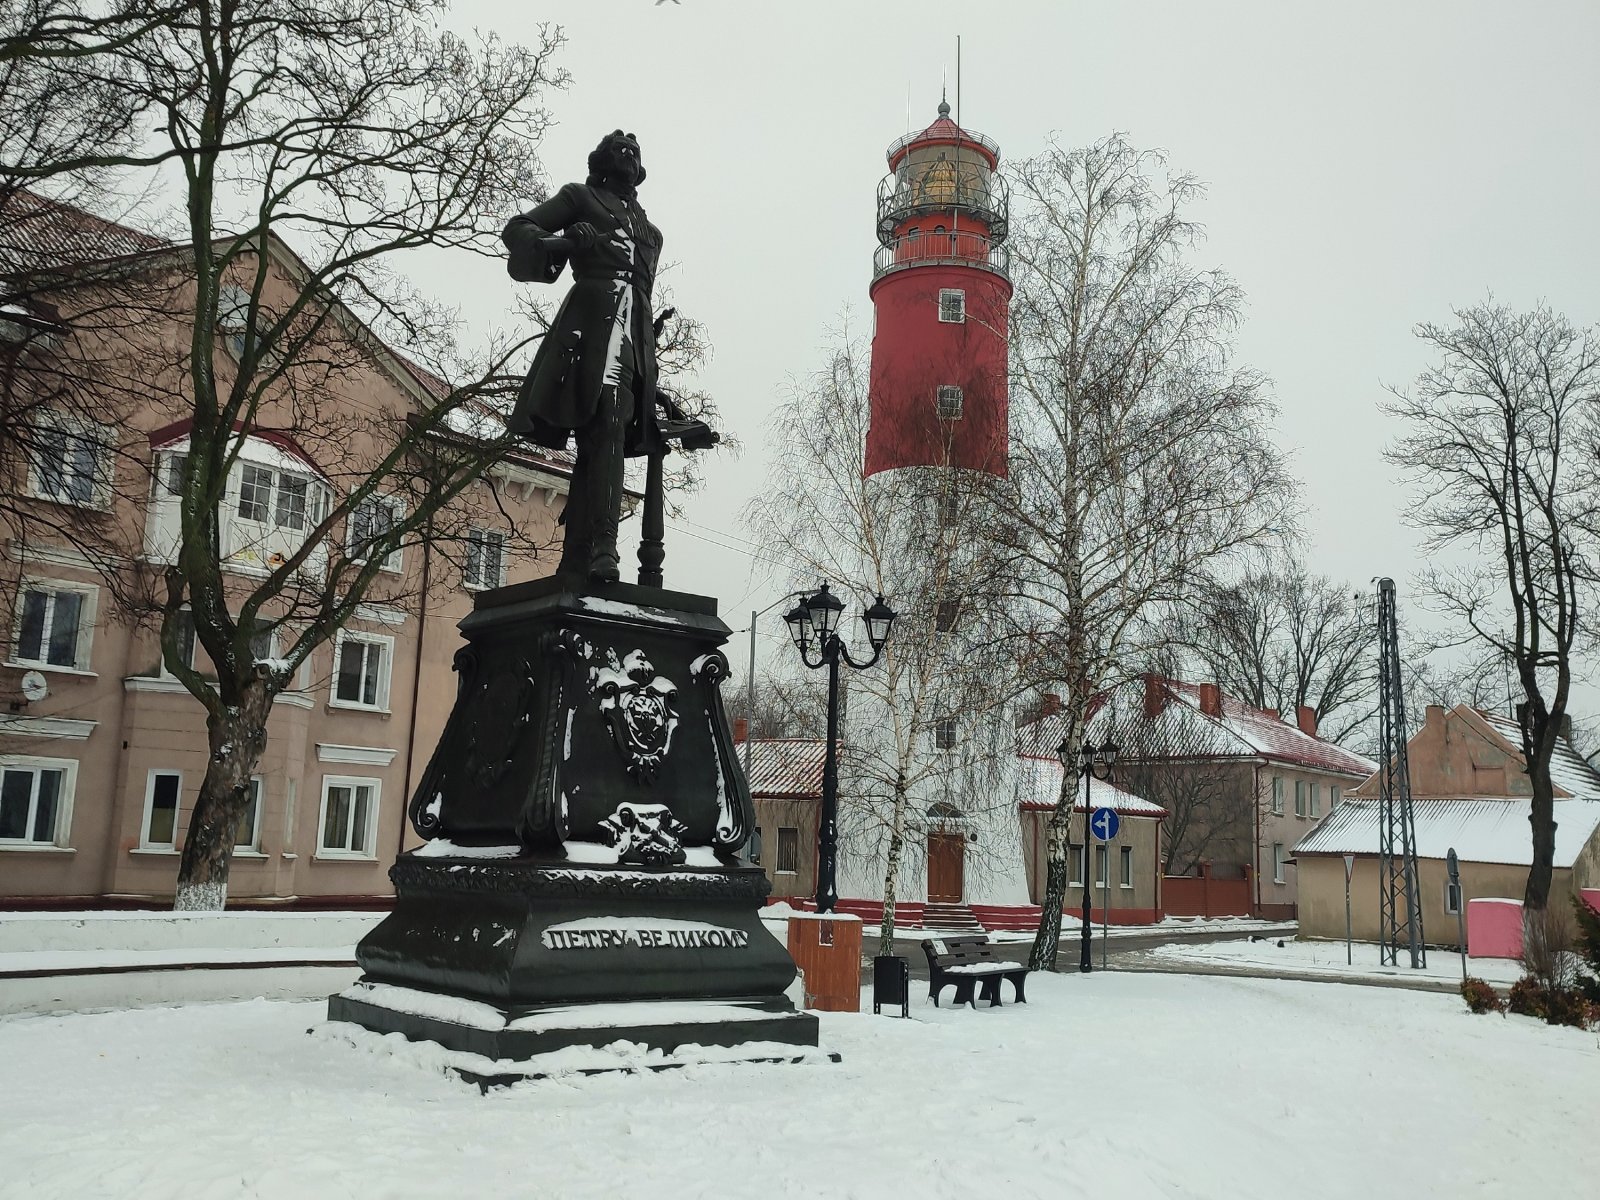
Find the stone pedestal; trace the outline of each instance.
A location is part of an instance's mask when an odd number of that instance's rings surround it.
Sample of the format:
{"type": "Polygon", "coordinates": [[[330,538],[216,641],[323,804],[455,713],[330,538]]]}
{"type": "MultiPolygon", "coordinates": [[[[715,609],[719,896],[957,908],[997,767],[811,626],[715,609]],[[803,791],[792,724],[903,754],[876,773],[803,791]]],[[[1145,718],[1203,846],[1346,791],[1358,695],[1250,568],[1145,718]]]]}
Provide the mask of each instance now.
{"type": "Polygon", "coordinates": [[[410,806],[410,819],[429,844],[400,858],[392,872],[397,907],[357,948],[364,979],[330,1001],[330,1017],[496,1059],[521,1059],[566,1047],[630,1041],[668,1052],[683,1046],[817,1045],[817,1018],[795,1010],[783,993],[795,977],[794,960],[758,919],[769,885],[763,871],[740,856],[753,827],[753,811],[719,694],[728,665],[719,648],[729,634],[708,598],[619,584],[579,594],[558,578],[482,594],[461,628],[470,643],[457,655],[458,700],[410,806]]]}

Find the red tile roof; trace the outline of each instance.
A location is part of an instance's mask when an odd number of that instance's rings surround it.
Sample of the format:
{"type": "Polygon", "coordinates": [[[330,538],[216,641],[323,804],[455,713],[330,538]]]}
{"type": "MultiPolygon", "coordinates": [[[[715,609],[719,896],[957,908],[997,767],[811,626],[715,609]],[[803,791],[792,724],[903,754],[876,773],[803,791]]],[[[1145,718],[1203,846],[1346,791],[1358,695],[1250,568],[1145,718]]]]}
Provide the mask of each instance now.
{"type": "MultiPolygon", "coordinates": [[[[757,797],[778,798],[821,798],[826,740],[814,738],[764,739],[757,738],[749,743],[749,764],[747,773],[752,795],[757,797]]],[[[741,765],[745,762],[746,747],[740,742],[738,749],[741,765]]]]}
{"type": "MultiPolygon", "coordinates": [[[[1110,736],[1130,747],[1159,743],[1165,748],[1158,754],[1146,752],[1144,757],[1261,760],[1338,774],[1351,778],[1365,778],[1377,770],[1377,763],[1335,744],[1307,734],[1272,711],[1253,707],[1223,694],[1220,717],[1201,712],[1199,685],[1158,676],[1155,682],[1164,689],[1167,704],[1155,719],[1144,716],[1145,677],[1138,677],[1095,699],[1088,725],[1087,738],[1099,742],[1110,736]]],[[[1067,726],[1061,714],[1051,714],[1018,729],[1019,753],[1054,758],[1067,726]]]]}
{"type": "Polygon", "coordinates": [[[106,219],[74,206],[57,202],[23,189],[6,196],[0,209],[0,291],[12,278],[94,262],[98,263],[173,248],[167,240],[106,219]]]}

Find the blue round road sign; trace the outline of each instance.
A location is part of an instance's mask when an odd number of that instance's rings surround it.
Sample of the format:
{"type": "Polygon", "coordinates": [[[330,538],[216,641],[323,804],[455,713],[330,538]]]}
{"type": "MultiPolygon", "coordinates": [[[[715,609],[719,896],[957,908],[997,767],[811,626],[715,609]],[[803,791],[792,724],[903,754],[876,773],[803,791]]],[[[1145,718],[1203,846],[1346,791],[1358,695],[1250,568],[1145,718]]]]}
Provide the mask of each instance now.
{"type": "Polygon", "coordinates": [[[1089,822],[1091,831],[1096,840],[1106,842],[1116,838],[1120,824],[1120,817],[1114,809],[1107,807],[1093,809],[1089,822]]]}

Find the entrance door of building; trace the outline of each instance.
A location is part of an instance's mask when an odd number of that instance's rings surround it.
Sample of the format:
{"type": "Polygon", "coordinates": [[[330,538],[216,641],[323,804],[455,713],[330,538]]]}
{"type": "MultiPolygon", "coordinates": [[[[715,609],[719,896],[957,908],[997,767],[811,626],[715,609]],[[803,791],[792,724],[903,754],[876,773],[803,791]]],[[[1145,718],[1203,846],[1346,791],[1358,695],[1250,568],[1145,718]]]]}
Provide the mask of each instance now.
{"type": "Polygon", "coordinates": [[[960,904],[964,894],[964,862],[965,836],[960,833],[929,831],[927,843],[927,895],[929,903],[960,904]]]}

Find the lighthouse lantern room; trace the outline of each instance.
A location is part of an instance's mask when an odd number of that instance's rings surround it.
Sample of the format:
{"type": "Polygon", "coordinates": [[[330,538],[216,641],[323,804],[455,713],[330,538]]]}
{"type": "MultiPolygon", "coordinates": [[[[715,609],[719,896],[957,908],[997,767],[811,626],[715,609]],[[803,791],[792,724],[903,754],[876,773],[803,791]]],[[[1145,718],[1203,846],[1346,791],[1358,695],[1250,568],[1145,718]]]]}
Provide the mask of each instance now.
{"type": "Polygon", "coordinates": [[[1011,291],[1007,248],[1008,198],[995,142],[958,126],[943,101],[933,125],[897,140],[888,150],[889,173],[878,187],[877,205],[878,248],[870,291],[875,315],[870,382],[871,420],[867,439],[865,475],[907,467],[953,467],[1005,475],[1007,442],[1007,314],[1011,291]]]}

